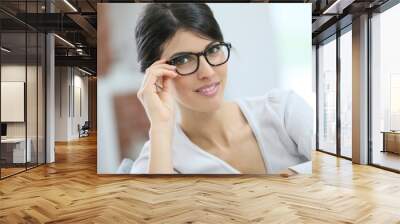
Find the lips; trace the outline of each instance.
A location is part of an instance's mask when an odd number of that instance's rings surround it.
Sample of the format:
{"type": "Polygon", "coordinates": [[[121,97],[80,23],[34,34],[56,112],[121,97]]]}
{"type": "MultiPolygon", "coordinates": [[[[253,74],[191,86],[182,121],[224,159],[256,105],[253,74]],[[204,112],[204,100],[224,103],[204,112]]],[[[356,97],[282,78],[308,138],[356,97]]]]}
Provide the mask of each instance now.
{"type": "Polygon", "coordinates": [[[194,91],[201,95],[206,96],[214,96],[218,91],[220,84],[220,82],[217,82],[207,85],[204,86],[194,91]]]}

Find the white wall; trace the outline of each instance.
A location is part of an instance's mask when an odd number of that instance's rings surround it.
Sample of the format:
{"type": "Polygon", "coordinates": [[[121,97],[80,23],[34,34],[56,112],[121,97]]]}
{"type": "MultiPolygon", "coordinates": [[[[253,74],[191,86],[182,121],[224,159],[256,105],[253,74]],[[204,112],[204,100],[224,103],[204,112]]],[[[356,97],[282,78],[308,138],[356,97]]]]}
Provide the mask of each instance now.
{"type": "MultiPolygon", "coordinates": [[[[36,81],[32,81],[32,75],[36,76],[36,67],[32,66],[28,66],[15,64],[10,64],[6,65],[1,65],[1,82],[6,81],[4,82],[11,81],[26,82],[25,77],[27,73],[30,86],[31,84],[36,85],[36,81]]],[[[25,130],[26,122],[7,122],[7,137],[25,137],[25,130]]],[[[36,118],[37,120],[36,114],[32,113],[32,108],[29,109],[27,109],[28,127],[28,137],[34,130],[36,134],[36,118]],[[32,123],[34,120],[34,124],[32,123]]],[[[32,89],[33,88],[27,88],[28,93],[27,94],[28,98],[27,99],[27,105],[36,108],[36,102],[32,105],[28,105],[36,99],[36,88],[32,89]]],[[[7,110],[7,108],[1,108],[1,110],[7,110]]]]}
{"type": "Polygon", "coordinates": [[[2,81],[0,89],[1,89],[1,108],[5,108],[1,110],[1,122],[24,122],[24,118],[25,86],[25,82],[6,82],[2,81]]]}
{"type": "MultiPolygon", "coordinates": [[[[34,66],[22,64],[3,64],[1,67],[1,82],[12,82],[24,82],[26,86],[26,108],[24,104],[21,108],[17,108],[20,110],[19,113],[26,114],[26,120],[22,122],[7,122],[7,137],[12,138],[24,138],[25,134],[29,140],[31,149],[32,161],[36,162],[36,158],[38,158],[40,163],[44,163],[44,158],[45,142],[44,136],[45,132],[44,128],[45,124],[44,115],[44,79],[43,81],[44,75],[41,66],[34,66]]],[[[18,113],[18,111],[7,111],[10,110],[14,110],[12,108],[2,107],[1,110],[13,113],[18,113]]],[[[2,95],[2,98],[8,98],[7,95],[2,95]]]]}
{"type": "MultiPolygon", "coordinates": [[[[25,77],[26,73],[26,69],[30,72],[33,68],[31,66],[25,67],[25,65],[11,64],[7,65],[2,65],[1,68],[1,82],[14,81],[22,82],[26,83],[25,77]]],[[[25,123],[23,122],[12,122],[7,124],[7,133],[8,137],[25,137],[25,123]]],[[[6,108],[1,108],[2,111],[8,109],[6,108]]],[[[6,97],[7,96],[2,96],[2,98],[6,97]]],[[[32,73],[28,72],[28,75],[32,73]]],[[[21,109],[24,110],[24,108],[21,109]]]]}
{"type": "Polygon", "coordinates": [[[69,85],[68,76],[68,67],[56,67],[55,70],[55,125],[55,141],[67,141],[67,121],[65,120],[68,115],[68,83],[69,85]]]}
{"type": "Polygon", "coordinates": [[[81,72],[75,68],[67,67],[56,67],[55,88],[55,120],[56,125],[55,130],[55,141],[67,141],[79,138],[78,127],[77,129],[78,124],[83,125],[88,119],[88,78],[81,72]],[[81,97],[80,97],[82,108],[82,114],[79,113],[79,94],[77,90],[81,89],[81,97]]]}
{"type": "Polygon", "coordinates": [[[83,123],[83,122],[88,120],[88,77],[86,76],[82,76],[83,73],[79,73],[81,74],[75,74],[75,78],[74,83],[75,86],[80,88],[81,90],[81,97],[82,115],[80,116],[75,116],[80,119],[78,121],[83,123]]]}
{"type": "Polygon", "coordinates": [[[78,124],[81,126],[83,125],[85,121],[88,121],[88,77],[86,76],[84,77],[80,75],[84,74],[75,69],[74,74],[74,80],[73,84],[74,88],[74,93],[73,91],[74,96],[70,97],[75,101],[70,103],[74,105],[72,109],[71,131],[70,134],[73,138],[77,138],[79,137],[79,133],[77,128],[78,124]]]}
{"type": "Polygon", "coordinates": [[[314,98],[312,94],[311,41],[311,4],[255,4],[242,3],[240,4],[209,4],[214,13],[217,20],[220,25],[226,41],[231,42],[235,49],[229,64],[229,83],[226,90],[226,95],[228,99],[233,98],[260,95],[273,88],[277,88],[292,89],[305,98],[312,106],[314,98]]]}

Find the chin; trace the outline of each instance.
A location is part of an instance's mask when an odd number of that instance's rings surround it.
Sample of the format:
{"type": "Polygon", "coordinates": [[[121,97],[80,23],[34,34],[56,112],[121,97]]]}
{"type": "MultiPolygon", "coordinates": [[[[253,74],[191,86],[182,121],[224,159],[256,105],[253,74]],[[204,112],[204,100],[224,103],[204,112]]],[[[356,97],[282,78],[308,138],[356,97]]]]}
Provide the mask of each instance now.
{"type": "Polygon", "coordinates": [[[194,100],[193,102],[196,102],[196,107],[192,107],[197,109],[196,110],[196,111],[203,112],[214,112],[220,109],[220,108],[223,103],[223,94],[218,94],[218,95],[212,98],[205,98],[207,99],[202,98],[198,100],[194,100]]]}
{"type": "Polygon", "coordinates": [[[204,112],[213,112],[218,111],[222,104],[222,102],[216,102],[218,103],[213,103],[202,105],[200,109],[199,107],[199,111],[204,112]]]}

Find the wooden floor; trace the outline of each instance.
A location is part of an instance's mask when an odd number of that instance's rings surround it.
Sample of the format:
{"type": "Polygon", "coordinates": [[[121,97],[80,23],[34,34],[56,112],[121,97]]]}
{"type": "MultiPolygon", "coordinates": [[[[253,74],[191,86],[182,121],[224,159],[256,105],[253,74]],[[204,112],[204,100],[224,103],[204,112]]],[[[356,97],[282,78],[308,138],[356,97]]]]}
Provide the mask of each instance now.
{"type": "Polygon", "coordinates": [[[1,176],[2,178],[5,177],[21,172],[26,170],[26,168],[25,167],[21,168],[17,167],[19,168],[3,168],[5,167],[1,168],[1,176]]]}
{"type": "Polygon", "coordinates": [[[400,223],[400,175],[369,166],[352,165],[350,161],[341,159],[318,152],[314,154],[313,176],[295,176],[287,178],[272,176],[264,177],[258,176],[214,177],[195,176],[189,177],[166,177],[100,176],[96,175],[96,140],[94,136],[67,144],[58,144],[56,148],[56,163],[39,167],[0,181],[0,223],[178,223],[355,223],[400,223]]]}
{"type": "Polygon", "coordinates": [[[18,167],[2,167],[1,170],[1,178],[3,178],[19,173],[24,171],[28,169],[32,169],[36,167],[38,165],[35,163],[27,163],[26,167],[25,168],[25,164],[18,164],[18,167]]]}
{"type": "Polygon", "coordinates": [[[400,170],[400,154],[390,153],[392,152],[387,152],[375,151],[373,157],[373,163],[379,165],[387,167],[398,170],[400,170]]]}

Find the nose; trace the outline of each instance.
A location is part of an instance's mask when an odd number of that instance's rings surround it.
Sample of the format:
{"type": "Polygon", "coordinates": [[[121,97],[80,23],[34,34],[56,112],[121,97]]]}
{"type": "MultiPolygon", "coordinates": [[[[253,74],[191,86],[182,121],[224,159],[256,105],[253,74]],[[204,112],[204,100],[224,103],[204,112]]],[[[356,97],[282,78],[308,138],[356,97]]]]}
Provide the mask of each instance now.
{"type": "Polygon", "coordinates": [[[200,56],[202,57],[199,57],[199,68],[197,72],[198,74],[198,78],[200,79],[209,78],[215,75],[216,73],[214,69],[206,60],[204,56],[200,56]]]}

